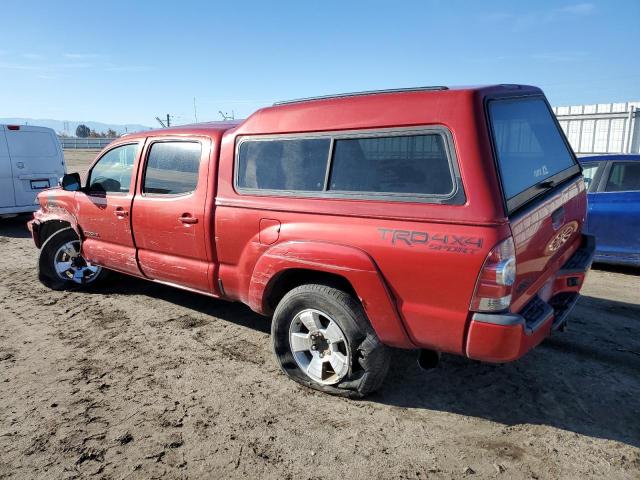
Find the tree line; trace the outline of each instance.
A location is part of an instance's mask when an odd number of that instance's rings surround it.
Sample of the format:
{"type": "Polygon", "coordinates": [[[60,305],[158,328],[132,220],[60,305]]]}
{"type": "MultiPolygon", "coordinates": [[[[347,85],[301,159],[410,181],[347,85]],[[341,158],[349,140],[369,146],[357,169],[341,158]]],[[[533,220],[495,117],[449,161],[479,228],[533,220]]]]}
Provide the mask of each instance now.
{"type": "MultiPolygon", "coordinates": [[[[76,129],[76,137],[81,138],[114,138],[119,136],[118,132],[110,128],[105,132],[97,132],[93,129],[91,129],[87,126],[81,123],[76,129]]],[[[59,136],[64,137],[69,136],[63,133],[59,136]]]]}

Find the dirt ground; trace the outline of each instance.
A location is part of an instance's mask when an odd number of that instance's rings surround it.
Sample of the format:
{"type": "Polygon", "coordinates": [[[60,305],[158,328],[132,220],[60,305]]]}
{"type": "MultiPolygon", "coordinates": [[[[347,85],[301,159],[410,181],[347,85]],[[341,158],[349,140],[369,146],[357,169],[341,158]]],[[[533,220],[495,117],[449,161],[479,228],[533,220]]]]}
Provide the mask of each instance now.
{"type": "Polygon", "coordinates": [[[477,478],[534,479],[561,478],[640,478],[640,271],[596,269],[590,274],[581,299],[571,317],[569,331],[553,337],[519,361],[506,365],[488,365],[445,354],[438,369],[422,373],[410,352],[396,351],[391,372],[381,391],[362,402],[336,398],[304,389],[282,375],[271,356],[268,321],[246,308],[119,275],[91,293],[49,291],[37,281],[35,266],[37,254],[21,217],[0,222],[0,478],[270,478],[274,479],[477,478]]]}

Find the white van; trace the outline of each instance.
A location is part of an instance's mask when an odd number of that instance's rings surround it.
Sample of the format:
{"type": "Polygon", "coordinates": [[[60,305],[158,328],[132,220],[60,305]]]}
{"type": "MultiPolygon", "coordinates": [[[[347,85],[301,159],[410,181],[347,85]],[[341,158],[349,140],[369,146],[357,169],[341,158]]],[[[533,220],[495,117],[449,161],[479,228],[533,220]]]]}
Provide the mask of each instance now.
{"type": "Polygon", "coordinates": [[[13,216],[19,213],[37,211],[36,195],[41,191],[58,185],[58,180],[66,173],[63,152],[58,137],[52,129],[43,127],[18,125],[0,125],[0,217],[13,216]]]}

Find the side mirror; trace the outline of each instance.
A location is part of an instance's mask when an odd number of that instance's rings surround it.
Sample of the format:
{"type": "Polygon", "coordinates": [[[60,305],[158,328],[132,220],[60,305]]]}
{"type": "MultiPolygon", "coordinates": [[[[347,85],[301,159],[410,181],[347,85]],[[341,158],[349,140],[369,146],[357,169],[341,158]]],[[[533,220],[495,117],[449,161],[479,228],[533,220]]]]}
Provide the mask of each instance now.
{"type": "Polygon", "coordinates": [[[69,174],[65,174],[62,178],[60,182],[62,189],[66,191],[77,191],[81,189],[81,179],[79,173],[71,173],[69,174]]]}

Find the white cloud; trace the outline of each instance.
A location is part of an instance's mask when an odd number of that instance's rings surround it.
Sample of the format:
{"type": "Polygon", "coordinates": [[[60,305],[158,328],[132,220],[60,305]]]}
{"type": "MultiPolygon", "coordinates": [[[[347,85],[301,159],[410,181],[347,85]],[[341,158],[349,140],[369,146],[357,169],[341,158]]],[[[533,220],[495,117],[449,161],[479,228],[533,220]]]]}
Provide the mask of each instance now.
{"type": "Polygon", "coordinates": [[[105,64],[104,67],[106,71],[121,72],[139,72],[151,70],[148,66],[142,65],[125,65],[109,64],[105,64]]]}
{"type": "MultiPolygon", "coordinates": [[[[35,53],[24,53],[16,55],[23,60],[0,62],[0,70],[15,70],[34,71],[38,72],[41,78],[50,78],[54,74],[63,74],[68,70],[92,69],[103,72],[142,72],[150,70],[150,66],[135,64],[132,65],[109,62],[102,54],[88,53],[65,53],[58,57],[57,62],[55,58],[47,57],[48,62],[42,61],[45,57],[44,55],[35,53]]],[[[5,54],[6,52],[0,50],[0,56],[5,54]]]]}
{"type": "Polygon", "coordinates": [[[549,52],[532,54],[531,57],[533,60],[537,60],[549,62],[560,63],[575,62],[583,60],[587,56],[587,52],[563,52],[549,52]]]}
{"type": "Polygon", "coordinates": [[[507,23],[511,25],[512,30],[517,32],[527,30],[543,25],[560,21],[569,16],[585,16],[590,15],[596,11],[595,5],[591,3],[578,3],[565,6],[566,7],[552,9],[547,11],[534,11],[518,13],[500,12],[495,12],[489,13],[483,16],[483,20],[495,23],[507,23]]]}
{"type": "Polygon", "coordinates": [[[65,57],[69,59],[83,60],[84,59],[91,59],[98,58],[102,56],[101,54],[91,53],[65,53],[64,56],[65,57]]]}
{"type": "Polygon", "coordinates": [[[40,68],[38,67],[33,65],[29,65],[17,63],[12,63],[0,62],[0,69],[19,70],[37,70],[40,68]]]}
{"type": "Polygon", "coordinates": [[[568,5],[558,10],[561,12],[566,13],[574,15],[589,15],[595,12],[596,8],[594,4],[590,3],[577,3],[579,4],[568,5]]]}

